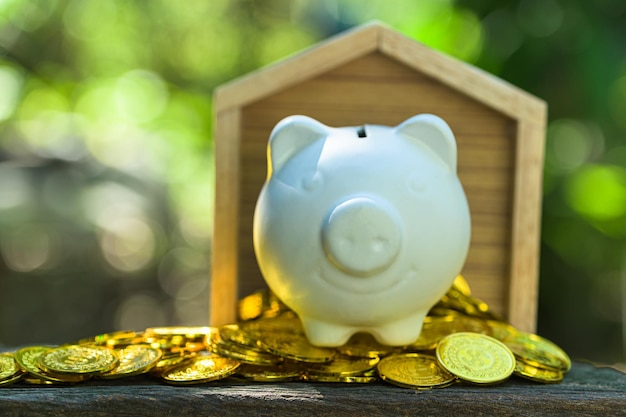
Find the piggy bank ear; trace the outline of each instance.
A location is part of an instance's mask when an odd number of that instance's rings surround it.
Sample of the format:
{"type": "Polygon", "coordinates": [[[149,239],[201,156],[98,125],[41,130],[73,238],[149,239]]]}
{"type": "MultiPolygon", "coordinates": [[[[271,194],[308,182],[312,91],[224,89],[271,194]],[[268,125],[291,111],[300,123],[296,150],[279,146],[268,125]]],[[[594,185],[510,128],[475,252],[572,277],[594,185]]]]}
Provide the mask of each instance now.
{"type": "Polygon", "coordinates": [[[270,135],[268,147],[268,177],[272,175],[272,172],[278,171],[293,155],[308,145],[328,135],[329,127],[307,116],[296,115],[290,116],[282,120],[275,126],[270,135]]]}
{"type": "Polygon", "coordinates": [[[449,126],[444,120],[437,116],[430,114],[421,114],[408,119],[396,127],[395,131],[408,139],[417,141],[425,145],[436,154],[452,173],[456,173],[457,159],[457,150],[455,138],[449,126]]]}

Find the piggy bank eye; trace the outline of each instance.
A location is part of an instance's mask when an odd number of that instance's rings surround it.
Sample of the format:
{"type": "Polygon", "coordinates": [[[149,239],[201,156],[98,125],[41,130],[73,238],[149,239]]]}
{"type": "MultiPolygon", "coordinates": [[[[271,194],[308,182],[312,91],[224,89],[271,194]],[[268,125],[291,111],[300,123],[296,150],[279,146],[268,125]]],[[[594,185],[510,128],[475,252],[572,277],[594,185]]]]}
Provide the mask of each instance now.
{"type": "Polygon", "coordinates": [[[427,184],[424,178],[416,172],[415,172],[408,176],[408,187],[411,192],[415,194],[419,194],[425,191],[427,187],[427,184]]]}
{"type": "Polygon", "coordinates": [[[309,175],[305,176],[302,180],[302,186],[303,190],[311,192],[322,188],[323,184],[323,175],[319,172],[314,172],[313,175],[309,175]]]}

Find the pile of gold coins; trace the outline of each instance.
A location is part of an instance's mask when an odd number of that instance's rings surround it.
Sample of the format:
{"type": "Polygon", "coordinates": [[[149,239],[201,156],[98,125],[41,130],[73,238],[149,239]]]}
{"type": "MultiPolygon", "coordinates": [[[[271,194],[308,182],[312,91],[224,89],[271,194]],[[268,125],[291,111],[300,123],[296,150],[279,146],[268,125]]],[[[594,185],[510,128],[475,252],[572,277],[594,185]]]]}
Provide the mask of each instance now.
{"type": "Polygon", "coordinates": [[[543,383],[559,383],[571,367],[571,361],[565,352],[556,345],[542,337],[517,330],[493,313],[485,303],[472,296],[467,281],[460,275],[445,296],[430,311],[424,322],[420,337],[409,346],[393,347],[378,344],[370,334],[357,333],[343,346],[336,348],[317,347],[308,343],[301,323],[297,316],[267,290],[254,293],[240,300],[238,307],[239,323],[219,327],[156,327],[138,331],[122,331],[99,335],[60,346],[28,346],[11,353],[0,353],[0,387],[17,382],[36,385],[75,384],[94,378],[105,380],[146,374],[173,385],[199,384],[225,379],[264,382],[305,381],[347,383],[369,383],[382,380],[398,386],[415,389],[443,388],[462,381],[478,385],[491,385],[505,381],[512,375],[543,383]]]}

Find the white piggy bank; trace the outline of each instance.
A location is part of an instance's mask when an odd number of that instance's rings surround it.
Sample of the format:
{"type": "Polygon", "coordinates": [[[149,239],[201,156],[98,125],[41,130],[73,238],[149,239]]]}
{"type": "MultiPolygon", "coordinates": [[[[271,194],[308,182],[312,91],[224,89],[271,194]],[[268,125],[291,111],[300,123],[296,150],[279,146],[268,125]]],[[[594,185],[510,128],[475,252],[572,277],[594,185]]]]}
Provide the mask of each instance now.
{"type": "Polygon", "coordinates": [[[424,318],[428,311],[445,293],[461,270],[468,252],[470,237],[470,216],[466,197],[456,174],[456,144],[452,131],[442,119],[434,115],[422,114],[411,118],[395,127],[372,125],[332,128],[306,116],[290,116],[278,123],[271,134],[268,147],[268,176],[259,196],[254,215],[253,238],[258,264],[270,289],[300,316],[310,343],[321,346],[340,346],[356,332],[368,332],[385,345],[404,345],[414,342],[420,334],[424,318]]]}

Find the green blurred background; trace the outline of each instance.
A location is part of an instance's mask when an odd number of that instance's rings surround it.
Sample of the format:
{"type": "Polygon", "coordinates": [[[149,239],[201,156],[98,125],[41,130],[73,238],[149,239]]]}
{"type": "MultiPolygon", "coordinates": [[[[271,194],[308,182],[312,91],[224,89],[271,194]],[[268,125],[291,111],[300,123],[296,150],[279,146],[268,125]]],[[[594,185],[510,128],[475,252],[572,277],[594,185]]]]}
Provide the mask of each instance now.
{"type": "Polygon", "coordinates": [[[447,0],[427,1],[405,0],[0,0],[0,346],[40,342],[59,343],[106,331],[162,325],[203,325],[207,323],[214,173],[212,126],[212,92],[216,86],[287,56],[353,26],[376,18],[414,39],[484,69],[546,100],[550,106],[546,148],[538,333],[562,345],[572,357],[609,363],[625,361],[626,271],[626,3],[622,0],[447,0]]]}

